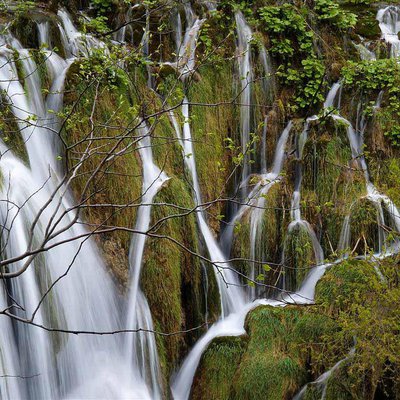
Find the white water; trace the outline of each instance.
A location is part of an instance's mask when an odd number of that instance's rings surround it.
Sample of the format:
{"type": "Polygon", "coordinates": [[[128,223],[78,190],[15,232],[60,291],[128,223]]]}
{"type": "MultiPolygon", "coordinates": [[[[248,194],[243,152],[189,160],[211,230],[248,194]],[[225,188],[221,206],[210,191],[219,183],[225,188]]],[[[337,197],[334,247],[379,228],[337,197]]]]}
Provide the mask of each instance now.
{"type": "Polygon", "coordinates": [[[379,10],[377,14],[377,19],[382,33],[382,37],[390,46],[391,56],[396,58],[400,56],[400,41],[398,35],[400,31],[400,11],[399,7],[395,6],[390,6],[379,10]]]}
{"type": "Polygon", "coordinates": [[[368,61],[376,60],[376,55],[373,51],[369,49],[370,42],[365,41],[365,39],[360,36],[359,37],[359,38],[361,42],[359,43],[353,43],[356,49],[358,50],[361,60],[370,60],[368,61]]]}
{"type": "MultiPolygon", "coordinates": [[[[3,180],[2,192],[1,215],[2,225],[3,253],[8,257],[17,256],[44,243],[46,235],[52,235],[49,245],[62,241],[67,242],[35,257],[29,267],[21,276],[12,280],[10,284],[12,295],[25,310],[11,310],[21,317],[28,318],[35,312],[34,322],[59,329],[107,332],[123,328],[120,302],[115,288],[91,239],[74,239],[86,234],[79,221],[75,222],[68,186],[57,187],[61,178],[57,161],[59,145],[58,134],[60,123],[49,109],[58,112],[62,105],[62,94],[66,72],[72,60],[65,61],[50,50],[45,50],[48,57],[46,64],[52,82],[49,94],[44,99],[36,65],[29,53],[11,35],[5,35],[0,50],[0,86],[7,94],[6,98],[19,122],[19,129],[24,139],[30,167],[25,166],[1,141],[0,169],[3,180]],[[20,82],[11,52],[5,45],[10,45],[19,53],[25,78],[26,92],[20,82]],[[52,283],[67,273],[53,288],[40,307],[36,310],[42,296],[52,283]],[[32,242],[29,229],[34,229],[32,242]],[[38,223],[32,225],[40,212],[38,223]]],[[[19,323],[14,323],[15,347],[10,320],[4,316],[0,316],[0,339],[2,347],[1,368],[4,374],[21,376],[23,378],[7,378],[1,389],[2,398],[16,399],[21,398],[150,398],[149,392],[132,360],[127,360],[122,335],[97,336],[51,333],[19,323]]],[[[64,34],[65,44],[82,54],[90,51],[88,43],[99,45],[99,41],[91,40],[76,32],[67,14],[61,10],[59,27],[64,34]],[[79,48],[84,41],[86,48],[79,48]]],[[[51,46],[46,24],[39,24],[39,37],[42,43],[51,46]]],[[[23,267],[27,258],[9,265],[12,272],[23,267]]],[[[5,306],[4,290],[2,289],[1,306],[5,306]]],[[[71,50],[69,56],[78,55],[71,50]]]]}
{"type": "MultiPolygon", "coordinates": [[[[380,193],[370,180],[367,164],[364,155],[364,135],[366,128],[366,120],[363,114],[362,106],[360,102],[357,111],[357,121],[356,125],[357,129],[354,129],[350,121],[340,115],[332,114],[331,117],[335,120],[345,125],[352,155],[352,158],[356,163],[364,176],[367,194],[366,197],[370,200],[377,210],[377,221],[379,242],[377,252],[381,253],[385,251],[387,233],[383,226],[391,226],[390,221],[397,231],[400,227],[400,212],[391,199],[380,193]],[[385,222],[384,215],[383,204],[389,212],[390,220],[385,222]]],[[[350,206],[350,213],[345,217],[340,236],[338,246],[338,251],[340,255],[347,256],[349,253],[349,249],[351,237],[351,211],[354,204],[350,206]]],[[[333,85],[324,104],[324,108],[328,108],[334,105],[337,96],[341,89],[341,83],[339,82],[333,85]]],[[[375,103],[374,110],[378,109],[382,100],[383,92],[380,92],[375,103]]],[[[397,243],[389,244],[389,251],[393,250],[397,243]]],[[[339,103],[338,108],[341,108],[339,103]]]]}
{"type": "Polygon", "coordinates": [[[299,400],[303,399],[306,393],[309,386],[316,386],[319,390],[321,394],[321,400],[325,400],[326,398],[327,389],[329,381],[335,371],[345,362],[355,355],[355,348],[352,348],[347,356],[343,359],[339,361],[329,370],[324,373],[314,381],[305,385],[297,395],[292,400],[299,400]]]}
{"type": "Polygon", "coordinates": [[[251,29],[245,20],[241,11],[237,11],[235,14],[237,37],[237,58],[239,74],[240,86],[240,133],[242,149],[242,153],[244,154],[244,159],[242,171],[241,181],[244,182],[250,173],[250,166],[249,162],[250,158],[249,153],[250,149],[248,147],[250,138],[251,122],[251,89],[253,78],[251,60],[251,55],[250,42],[253,34],[251,29]]]}
{"type": "MultiPolygon", "coordinates": [[[[142,203],[137,212],[137,219],[135,229],[138,233],[133,234],[129,254],[130,268],[132,272],[128,309],[127,326],[128,329],[134,329],[141,328],[149,330],[153,330],[153,325],[150,310],[146,299],[139,286],[142,262],[145,243],[147,238],[146,233],[150,226],[151,214],[151,205],[156,195],[164,183],[169,179],[166,174],[162,171],[154,164],[153,160],[150,137],[150,132],[146,124],[142,123],[136,131],[141,138],[139,142],[139,153],[143,164],[142,203]]],[[[141,331],[138,335],[127,337],[128,357],[134,357],[143,378],[152,388],[152,398],[157,399],[161,398],[160,387],[160,375],[157,351],[154,334],[141,331]]]]}
{"type": "Polygon", "coordinates": [[[180,74],[179,78],[184,81],[192,75],[195,71],[195,56],[198,38],[200,33],[200,29],[205,21],[204,19],[199,19],[194,13],[189,2],[184,2],[184,8],[186,19],[186,27],[184,35],[182,39],[182,22],[179,10],[174,14],[175,20],[175,24],[174,28],[177,53],[177,59],[173,62],[165,62],[164,65],[169,65],[177,69],[180,74]]]}
{"type": "MultiPolygon", "coordinates": [[[[301,196],[302,170],[302,165],[301,163],[303,154],[304,146],[307,140],[308,134],[310,127],[310,121],[316,119],[315,116],[306,120],[303,130],[298,140],[297,147],[297,157],[298,161],[296,168],[295,186],[292,198],[290,214],[292,220],[288,227],[287,232],[289,236],[292,234],[298,234],[297,228],[302,231],[306,232],[310,239],[313,248],[315,265],[322,265],[324,258],[323,250],[311,225],[301,217],[301,208],[300,204],[301,196]]],[[[285,266],[286,249],[284,247],[282,258],[282,265],[285,266]]],[[[284,281],[286,281],[288,274],[285,277],[284,281]]]]}

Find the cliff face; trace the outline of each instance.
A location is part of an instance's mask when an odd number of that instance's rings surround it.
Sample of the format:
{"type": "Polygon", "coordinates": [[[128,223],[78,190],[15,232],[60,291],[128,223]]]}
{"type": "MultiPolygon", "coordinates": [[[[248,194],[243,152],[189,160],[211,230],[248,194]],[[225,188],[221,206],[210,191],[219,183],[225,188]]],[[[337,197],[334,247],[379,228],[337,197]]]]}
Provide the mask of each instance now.
{"type": "MultiPolygon", "coordinates": [[[[398,399],[399,360],[398,319],[395,310],[399,305],[397,259],[400,195],[400,79],[398,29],[400,10],[394,5],[381,22],[394,31],[384,40],[376,14],[390,5],[369,1],[316,0],[283,2],[270,0],[205,2],[96,0],[92,2],[58,0],[21,5],[2,14],[3,21],[11,21],[11,32],[44,64],[36,23],[48,21],[55,53],[65,57],[64,39],[57,30],[56,10],[66,6],[79,30],[104,43],[99,49],[74,61],[67,76],[62,112],[63,167],[74,169],[83,153],[88,152],[71,184],[76,199],[83,204],[82,217],[88,229],[111,228],[95,238],[111,275],[124,295],[128,292],[132,233],[143,197],[145,163],[141,156],[137,120],[140,116],[148,124],[154,164],[169,176],[152,200],[151,218],[143,254],[140,285],[148,301],[156,332],[188,332],[156,337],[165,398],[169,396],[168,381],[207,326],[221,316],[220,284],[211,264],[213,255],[197,214],[201,207],[213,239],[217,239],[249,298],[278,296],[283,291],[296,292],[312,267],[328,260],[334,262],[317,286],[315,302],[312,306],[258,307],[247,315],[245,336],[216,338],[203,354],[191,391],[192,399],[292,399],[307,382],[301,398],[352,399],[398,399]],[[199,191],[189,169],[192,160],[196,169],[199,191]],[[380,261],[376,254],[392,253],[390,260],[380,261]],[[191,142],[193,154],[185,151],[185,140],[191,142]],[[202,21],[198,33],[193,22],[202,21]],[[189,116],[182,108],[188,100],[189,116]],[[323,380],[320,375],[335,366],[323,380]],[[97,176],[87,183],[94,170],[97,176]],[[334,263],[347,256],[351,260],[334,263]]],[[[11,149],[24,158],[24,148],[18,135],[6,137],[11,149]]],[[[16,131],[8,109],[3,105],[4,132],[16,131]]],[[[41,73],[43,91],[48,80],[45,69],[41,73]]]]}

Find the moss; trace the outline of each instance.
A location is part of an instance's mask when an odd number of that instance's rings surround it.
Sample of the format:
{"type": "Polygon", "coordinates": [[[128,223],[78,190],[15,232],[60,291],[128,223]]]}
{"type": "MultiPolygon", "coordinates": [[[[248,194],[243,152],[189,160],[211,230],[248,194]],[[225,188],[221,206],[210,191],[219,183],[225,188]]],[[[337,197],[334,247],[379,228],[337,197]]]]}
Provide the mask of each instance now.
{"type": "Polygon", "coordinates": [[[194,389],[191,395],[191,400],[201,400],[207,398],[217,400],[226,400],[230,399],[231,387],[235,372],[245,348],[246,340],[240,337],[223,337],[215,340],[211,343],[202,357],[193,384],[194,389]]]}
{"type": "Polygon", "coordinates": [[[288,234],[285,241],[284,258],[284,268],[285,274],[284,278],[285,282],[285,289],[295,291],[300,285],[312,266],[316,265],[316,261],[312,242],[308,232],[303,225],[296,225],[288,234]]]}
{"type": "MultiPolygon", "coordinates": [[[[232,75],[230,63],[226,63],[222,68],[216,69],[208,66],[200,67],[199,72],[202,80],[191,85],[189,89],[189,98],[191,102],[201,104],[191,106],[192,137],[194,141],[194,149],[198,176],[204,202],[212,201],[224,196],[227,188],[227,179],[233,168],[224,141],[234,130],[233,110],[231,105],[220,104],[216,107],[212,104],[225,103],[232,98],[232,75]]],[[[215,203],[208,210],[209,224],[215,231],[219,231],[219,221],[216,217],[221,214],[223,204],[215,203]]]]}
{"type": "Polygon", "coordinates": [[[370,250],[380,251],[379,250],[378,215],[377,206],[368,199],[366,198],[362,198],[352,205],[350,212],[350,223],[351,231],[350,250],[355,250],[355,254],[364,254],[370,250]]]}
{"type": "Polygon", "coordinates": [[[380,163],[374,169],[374,175],[377,186],[380,190],[384,193],[398,206],[400,206],[400,159],[396,158],[392,158],[386,159],[383,156],[379,161],[380,163]]]}
{"type": "Polygon", "coordinates": [[[359,35],[370,40],[376,40],[380,38],[381,33],[378,22],[376,19],[376,16],[378,8],[372,5],[358,4],[347,4],[345,8],[357,15],[357,22],[355,27],[354,32],[359,35]]]}
{"type": "MultiPolygon", "coordinates": [[[[86,151],[91,133],[97,140],[90,146],[91,152],[82,164],[77,175],[71,184],[76,198],[80,199],[88,179],[99,164],[106,156],[108,151],[116,146],[116,153],[133,144],[129,138],[120,141],[120,136],[125,135],[130,123],[129,116],[127,109],[130,103],[130,94],[123,88],[116,89],[103,84],[98,86],[96,99],[96,91],[92,84],[88,86],[79,74],[79,65],[75,63],[70,71],[66,83],[65,106],[65,114],[69,116],[63,132],[63,139],[68,147],[66,156],[71,169],[86,151]],[[90,117],[93,111],[93,133],[90,117]],[[111,125],[117,128],[111,130],[106,128],[111,125]],[[96,106],[92,109],[93,101],[96,101],[96,106]],[[72,107],[74,111],[69,117],[72,107]]],[[[87,192],[84,196],[85,204],[89,206],[82,215],[93,227],[103,224],[110,226],[131,228],[134,226],[137,206],[140,202],[142,181],[141,163],[136,146],[131,151],[127,151],[105,162],[96,177],[92,180],[87,192]],[[91,208],[91,204],[110,204],[100,207],[91,208]]],[[[120,282],[126,284],[127,280],[128,264],[127,256],[130,242],[130,233],[122,230],[118,230],[112,234],[102,236],[100,244],[108,243],[109,248],[113,248],[113,254],[105,253],[107,263],[120,282]],[[122,257],[125,268],[116,265],[112,255],[119,254],[118,260],[122,257]]]]}
{"type": "Polygon", "coordinates": [[[374,286],[380,282],[374,269],[371,264],[365,261],[355,260],[348,260],[336,265],[329,269],[317,284],[315,298],[316,303],[329,307],[333,310],[334,305],[336,313],[353,302],[358,300],[362,294],[368,291],[372,291],[374,286]]]}
{"type": "MultiPolygon", "coordinates": [[[[148,237],[146,244],[142,268],[141,285],[149,304],[153,318],[159,325],[162,332],[175,332],[185,328],[191,328],[199,325],[203,322],[204,308],[204,303],[202,295],[202,281],[201,270],[198,258],[187,253],[170,240],[148,237]],[[184,297],[182,294],[182,290],[186,291],[184,297]]],[[[174,216],[167,220],[154,232],[158,235],[164,235],[172,238],[193,251],[198,253],[195,215],[191,214],[181,217],[175,215],[182,213],[182,211],[165,203],[173,204],[180,207],[185,207],[190,210],[193,206],[190,193],[185,185],[179,179],[173,178],[168,181],[155,198],[152,213],[152,226],[163,218],[174,216]]],[[[185,348],[185,337],[181,335],[174,335],[161,339],[164,343],[166,354],[166,377],[176,367],[181,354],[185,348]]]]}
{"type": "Polygon", "coordinates": [[[250,337],[248,346],[233,381],[232,399],[281,399],[287,396],[294,395],[304,378],[306,371],[297,351],[293,351],[293,338],[291,334],[291,328],[296,322],[302,313],[290,308],[283,310],[278,308],[260,307],[249,314],[246,325],[250,337]]]}

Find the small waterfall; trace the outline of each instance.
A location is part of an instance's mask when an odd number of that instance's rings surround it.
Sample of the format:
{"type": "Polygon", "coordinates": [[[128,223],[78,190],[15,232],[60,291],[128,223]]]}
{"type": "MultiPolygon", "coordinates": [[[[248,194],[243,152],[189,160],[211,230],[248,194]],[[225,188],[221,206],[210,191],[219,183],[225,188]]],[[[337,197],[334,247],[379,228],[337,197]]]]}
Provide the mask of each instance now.
{"type": "MultiPolygon", "coordinates": [[[[232,268],[227,262],[208,225],[203,211],[201,209],[196,214],[200,230],[204,239],[216,275],[221,301],[221,307],[222,317],[227,317],[231,312],[235,312],[242,307],[244,303],[237,277],[232,268]]],[[[174,115],[171,111],[170,115],[176,134],[184,153],[185,164],[191,175],[193,185],[195,205],[201,205],[202,204],[200,187],[197,174],[195,159],[195,154],[192,143],[189,108],[188,100],[185,96],[182,106],[182,114],[184,119],[183,128],[183,135],[174,115]]],[[[189,3],[185,3],[186,25],[186,31],[183,39],[183,43],[176,43],[177,48],[181,50],[179,54],[183,51],[192,54],[192,63],[195,59],[195,53],[197,33],[195,35],[195,41],[187,39],[193,34],[193,27],[197,26],[199,21],[195,16],[191,8],[189,3]]],[[[183,29],[178,24],[176,39],[183,37],[179,33],[183,29]]],[[[194,64],[190,67],[186,67],[190,70],[194,70],[194,64]]],[[[181,76],[181,80],[185,81],[185,77],[181,76]]]]}
{"type": "Polygon", "coordinates": [[[247,178],[250,172],[249,158],[250,160],[248,144],[249,144],[251,129],[250,119],[251,119],[251,90],[253,78],[251,59],[251,50],[250,43],[253,34],[251,29],[248,24],[247,24],[241,11],[237,11],[235,14],[237,37],[237,57],[240,85],[240,131],[242,150],[244,157],[241,181],[244,182],[247,178]]]}
{"type": "Polygon", "coordinates": [[[173,23],[175,24],[174,29],[177,52],[177,58],[175,62],[165,62],[164,65],[171,65],[179,71],[181,80],[184,81],[195,72],[195,56],[198,38],[201,28],[205,20],[203,19],[199,19],[194,13],[189,2],[185,2],[184,7],[186,19],[186,26],[185,33],[182,40],[182,20],[178,9],[174,15],[174,19],[173,23]]]}
{"type": "Polygon", "coordinates": [[[359,37],[361,42],[357,43],[353,42],[354,45],[356,49],[357,49],[360,56],[361,60],[367,60],[371,61],[376,60],[376,55],[373,51],[368,48],[370,46],[370,42],[365,41],[365,39],[360,36],[359,37]]]}
{"type": "Polygon", "coordinates": [[[247,210],[258,215],[252,218],[255,224],[259,219],[259,218],[263,213],[263,209],[265,206],[265,196],[273,185],[280,180],[280,174],[282,169],[285,156],[286,145],[292,126],[292,121],[290,121],[282,132],[275,149],[275,155],[271,171],[265,174],[260,175],[260,179],[247,197],[247,199],[230,221],[222,234],[221,241],[226,254],[230,254],[231,247],[235,223],[241,219],[247,210]]]}
{"type": "MultiPolygon", "coordinates": [[[[239,310],[244,305],[243,298],[237,277],[232,268],[227,262],[212,233],[205,219],[203,211],[199,211],[197,215],[200,230],[202,234],[207,247],[210,259],[213,263],[221,298],[221,307],[222,317],[225,317],[231,313],[239,310]]],[[[201,194],[196,169],[194,152],[192,144],[191,131],[189,121],[189,106],[185,98],[182,108],[184,120],[182,146],[184,150],[186,165],[191,174],[195,196],[195,200],[197,205],[201,204],[201,194]]]]}
{"type": "MultiPolygon", "coordinates": [[[[229,321],[236,321],[239,315],[244,319],[243,309],[245,308],[245,300],[236,275],[233,269],[227,262],[205,219],[204,211],[201,208],[196,214],[199,227],[208,251],[209,257],[213,265],[218,285],[221,301],[221,322],[229,325],[229,321]]],[[[187,356],[172,383],[171,388],[175,400],[183,400],[189,397],[191,387],[194,375],[202,354],[207,344],[220,332],[218,323],[215,323],[208,331],[196,344],[187,356]]],[[[171,111],[170,116],[178,139],[183,149],[185,164],[191,175],[194,192],[195,205],[202,205],[201,194],[196,168],[195,155],[192,143],[188,98],[185,98],[182,107],[182,113],[184,121],[182,133],[173,113],[171,111]]],[[[186,38],[193,28],[189,22],[194,20],[192,25],[196,24],[198,20],[194,19],[194,15],[191,11],[186,9],[187,26],[184,40],[182,44],[177,43],[177,48],[189,46],[193,47],[193,61],[194,59],[195,43],[186,40],[186,38]]],[[[231,328],[236,329],[238,323],[234,322],[231,328]]],[[[178,26],[178,32],[182,29],[178,26]]],[[[241,323],[238,329],[242,331],[240,327],[241,323]]],[[[223,330],[226,330],[225,324],[223,330]]],[[[179,38],[179,34],[175,36],[179,38]]]]}
{"type": "Polygon", "coordinates": [[[139,5],[133,5],[135,6],[128,7],[127,11],[123,17],[123,19],[120,24],[122,25],[120,29],[117,30],[114,34],[114,41],[118,43],[125,44],[126,42],[130,43],[133,42],[133,30],[131,20],[132,22],[132,15],[133,9],[137,7],[139,5]]]}
{"type": "MultiPolygon", "coordinates": [[[[332,117],[335,121],[339,121],[345,125],[352,155],[352,159],[357,162],[360,169],[363,173],[366,185],[367,197],[377,209],[377,219],[379,243],[378,246],[378,253],[384,252],[385,239],[387,235],[383,225],[390,225],[390,223],[386,223],[382,206],[383,203],[389,211],[390,218],[397,231],[400,226],[400,214],[398,209],[393,202],[387,196],[380,193],[370,180],[368,169],[363,150],[364,142],[364,134],[366,127],[366,121],[362,111],[361,103],[358,109],[357,130],[355,130],[350,122],[342,116],[333,114],[332,117]]],[[[342,228],[338,246],[338,252],[343,253],[349,248],[351,236],[351,214],[345,217],[342,228]]],[[[383,93],[379,92],[374,108],[377,109],[380,105],[383,93]]],[[[332,93],[331,100],[332,104],[338,92],[337,86],[333,92],[334,84],[331,90],[332,93]]],[[[392,244],[387,251],[393,251],[392,244]]]]}
{"type": "MultiPolygon", "coordinates": [[[[313,229],[309,223],[301,217],[301,208],[300,204],[301,194],[302,172],[302,165],[301,163],[303,155],[304,146],[307,140],[308,134],[310,127],[310,121],[317,120],[316,115],[307,119],[304,125],[303,131],[301,133],[297,143],[297,159],[296,170],[295,185],[291,203],[291,208],[290,212],[292,220],[287,229],[288,237],[293,234],[297,234],[302,231],[306,233],[311,241],[314,254],[315,265],[322,265],[324,258],[324,254],[321,246],[313,229]],[[295,232],[296,228],[299,231],[295,232]]],[[[291,274],[286,273],[284,279],[284,289],[288,289],[288,285],[291,274]]],[[[285,244],[282,256],[282,264],[285,269],[286,263],[286,246],[285,244]]],[[[325,103],[328,104],[332,101],[329,94],[325,103]]]]}
{"type": "MultiPolygon", "coordinates": [[[[127,324],[128,329],[135,329],[142,328],[148,330],[153,330],[153,325],[150,310],[146,299],[139,286],[140,280],[140,275],[146,238],[146,233],[150,225],[151,217],[151,204],[154,198],[162,186],[169,178],[154,164],[151,147],[150,132],[146,124],[142,123],[137,131],[141,138],[139,142],[139,151],[143,166],[143,179],[141,205],[138,210],[135,231],[140,232],[133,234],[129,253],[130,267],[132,274],[129,301],[127,324]]],[[[141,332],[136,336],[128,337],[128,357],[136,358],[136,364],[140,371],[143,378],[152,388],[152,398],[157,399],[161,398],[159,381],[160,375],[157,351],[154,334],[145,332],[141,332]]]]}
{"type": "MultiPolygon", "coordinates": [[[[337,83],[334,83],[328,93],[326,98],[324,102],[323,108],[326,109],[327,109],[333,106],[338,93],[341,89],[341,85],[342,86],[340,82],[335,82],[337,83]]],[[[338,110],[340,107],[339,103],[337,106],[338,110]]]]}
{"type": "Polygon", "coordinates": [[[305,385],[300,391],[292,400],[302,400],[307,391],[308,387],[312,386],[316,386],[321,394],[320,400],[325,400],[328,386],[329,380],[335,371],[344,363],[354,356],[355,352],[355,348],[353,347],[345,358],[339,361],[329,370],[324,373],[314,381],[305,385]]]}
{"type": "Polygon", "coordinates": [[[400,41],[398,35],[400,31],[400,11],[399,7],[395,6],[390,6],[379,10],[377,14],[377,19],[382,33],[382,37],[390,46],[391,57],[395,57],[396,58],[400,56],[400,41]]]}
{"type": "MultiPolygon", "coordinates": [[[[241,218],[245,211],[249,209],[250,215],[250,258],[255,261],[251,263],[250,278],[254,281],[256,277],[261,271],[259,262],[256,262],[256,248],[259,243],[257,239],[261,236],[262,225],[266,204],[266,197],[271,188],[281,179],[280,175],[282,170],[285,155],[286,145],[292,126],[292,122],[290,121],[282,133],[278,141],[275,152],[275,156],[272,168],[270,172],[261,177],[261,181],[256,186],[249,195],[249,199],[247,203],[239,209],[238,213],[235,217],[232,226],[241,218]]],[[[258,292],[255,287],[251,286],[249,288],[249,295],[251,300],[254,300],[258,292]]],[[[233,230],[231,236],[233,240],[233,230]]]]}
{"type": "MultiPolygon", "coordinates": [[[[143,178],[141,204],[137,212],[135,231],[140,232],[132,235],[129,257],[131,275],[130,293],[128,307],[127,329],[134,329],[142,328],[148,331],[154,330],[151,312],[147,300],[140,288],[140,279],[146,240],[146,233],[149,228],[151,220],[151,205],[155,197],[169,177],[154,164],[151,143],[151,131],[146,123],[142,122],[136,130],[140,137],[139,146],[139,154],[142,161],[143,178]]],[[[128,350],[128,359],[134,359],[135,363],[147,385],[152,388],[152,399],[158,399],[162,398],[161,389],[161,377],[156,343],[154,333],[141,332],[135,337],[128,337],[127,344],[128,350]]],[[[150,16],[148,8],[146,8],[146,24],[141,43],[141,48],[145,57],[149,57],[150,21],[150,16]]],[[[147,84],[149,88],[153,89],[153,81],[151,69],[147,64],[148,79],[147,84]]]]}
{"type": "Polygon", "coordinates": [[[99,40],[88,34],[84,34],[78,31],[74,25],[71,17],[65,9],[60,9],[57,14],[61,22],[58,25],[60,32],[63,46],[67,59],[78,57],[80,55],[87,57],[89,56],[92,48],[102,48],[107,51],[105,44],[99,40]]]}

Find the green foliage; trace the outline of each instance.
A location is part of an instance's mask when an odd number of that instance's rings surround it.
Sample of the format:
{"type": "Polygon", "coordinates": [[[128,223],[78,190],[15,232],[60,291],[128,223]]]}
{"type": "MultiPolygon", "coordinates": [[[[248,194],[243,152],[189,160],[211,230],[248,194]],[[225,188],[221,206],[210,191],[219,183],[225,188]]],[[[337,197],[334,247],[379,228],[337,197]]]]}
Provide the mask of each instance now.
{"type": "Polygon", "coordinates": [[[357,22],[357,18],[356,14],[343,10],[340,5],[336,2],[332,0],[315,0],[315,10],[317,17],[320,21],[327,22],[336,27],[342,30],[353,28],[357,22]]]}
{"type": "Polygon", "coordinates": [[[323,92],[321,89],[324,85],[324,81],[325,67],[323,62],[313,56],[302,60],[301,63],[302,69],[289,68],[285,71],[280,70],[276,73],[281,79],[294,85],[297,89],[295,97],[295,102],[298,108],[305,109],[324,100],[323,92]]]}
{"type": "Polygon", "coordinates": [[[95,79],[101,81],[111,88],[121,91],[127,88],[129,80],[124,70],[119,65],[121,58],[125,57],[124,52],[114,45],[113,51],[109,52],[102,48],[93,49],[90,56],[81,59],[79,65],[79,72],[82,78],[87,81],[95,79]]]}
{"type": "MultiPolygon", "coordinates": [[[[376,115],[384,130],[384,134],[388,137],[394,147],[400,147],[400,67],[395,59],[380,59],[371,61],[367,60],[359,62],[354,62],[350,61],[343,67],[342,72],[343,82],[348,87],[362,91],[365,95],[370,96],[374,93],[384,90],[388,98],[386,103],[378,110],[376,115]]],[[[366,112],[371,114],[372,107],[368,107],[366,112]]]]}
{"type": "Polygon", "coordinates": [[[306,20],[308,9],[304,7],[299,8],[291,4],[285,4],[281,6],[267,6],[259,9],[259,15],[262,28],[270,35],[270,52],[274,55],[282,60],[282,64],[278,68],[277,75],[280,79],[281,83],[295,88],[293,111],[304,110],[324,100],[322,94],[324,71],[325,73],[324,63],[316,57],[313,47],[314,34],[306,20]]]}
{"type": "Polygon", "coordinates": [[[263,28],[267,33],[271,35],[271,52],[284,58],[294,55],[294,48],[298,47],[299,51],[307,54],[312,51],[312,42],[313,34],[308,27],[304,15],[305,9],[298,9],[291,4],[285,4],[282,6],[267,6],[259,9],[260,20],[263,28]]]}
{"type": "Polygon", "coordinates": [[[246,341],[240,337],[223,337],[215,340],[211,343],[202,358],[193,385],[194,390],[191,396],[191,400],[202,400],[207,398],[217,400],[228,400],[230,397],[231,387],[238,364],[239,365],[241,357],[245,349],[246,341]]]}
{"type": "Polygon", "coordinates": [[[17,0],[10,5],[11,2],[4,1],[0,3],[0,12],[5,12],[10,8],[12,8],[14,15],[17,17],[30,11],[37,6],[35,2],[36,1],[24,0],[17,0]]]}
{"type": "Polygon", "coordinates": [[[400,291],[398,286],[399,276],[397,260],[391,258],[381,261],[376,260],[364,261],[346,261],[330,269],[317,285],[316,300],[337,322],[340,328],[331,340],[331,350],[335,352],[335,347],[340,343],[352,341],[355,337],[355,354],[352,360],[351,369],[347,372],[351,376],[350,380],[354,387],[370,370],[374,371],[373,378],[381,382],[387,373],[400,364],[400,338],[398,334],[398,329],[400,322],[398,311],[400,304],[400,291]],[[373,267],[380,269],[385,276],[386,280],[382,281],[373,267]]]}

